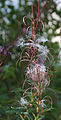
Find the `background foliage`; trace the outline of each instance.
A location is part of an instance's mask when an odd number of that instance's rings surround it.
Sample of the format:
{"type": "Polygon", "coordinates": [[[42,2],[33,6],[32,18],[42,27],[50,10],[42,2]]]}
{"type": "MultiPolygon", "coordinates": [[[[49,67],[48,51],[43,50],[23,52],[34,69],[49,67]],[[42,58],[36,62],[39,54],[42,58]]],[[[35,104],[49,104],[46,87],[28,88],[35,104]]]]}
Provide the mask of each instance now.
{"type": "MultiPolygon", "coordinates": [[[[15,120],[19,119],[18,120],[20,119],[15,117],[15,113],[16,112],[12,111],[14,113],[13,116],[11,112],[11,114],[9,114],[6,112],[11,106],[11,105],[16,103],[20,97],[20,89],[24,80],[24,76],[25,62],[24,64],[22,63],[20,67],[18,64],[16,69],[16,63],[19,58],[20,52],[21,54],[21,49],[20,45],[17,47],[16,48],[17,43],[17,41],[15,45],[15,41],[17,40],[19,33],[21,38],[22,36],[21,28],[18,29],[18,26],[17,19],[19,19],[19,24],[20,22],[21,27],[23,27],[23,16],[28,15],[28,17],[31,13],[31,5],[34,4],[35,17],[37,17],[37,13],[38,9],[37,7],[38,3],[38,0],[24,0],[24,1],[19,0],[19,3],[17,8],[15,7],[14,6],[12,1],[10,0],[0,0],[0,51],[4,49],[5,50],[3,53],[3,50],[1,55],[0,53],[0,63],[1,63],[3,59],[3,62],[0,67],[0,119],[3,120],[13,120],[13,117],[15,120]],[[8,54],[7,49],[8,48],[9,53],[11,54],[8,54]],[[2,56],[4,58],[1,60],[2,56]]],[[[57,34],[57,29],[61,28],[60,27],[60,18],[61,16],[59,7],[57,7],[57,5],[53,0],[52,2],[48,1],[49,3],[46,8],[43,9],[44,4],[45,6],[46,0],[40,0],[40,10],[44,9],[41,15],[41,18],[44,23],[45,27],[44,31],[44,35],[48,38],[49,41],[47,46],[50,48],[52,48],[56,51],[51,51],[54,56],[55,56],[58,51],[59,47],[58,43],[52,43],[51,41],[53,37],[60,36],[61,33],[59,31],[57,34]]],[[[51,95],[53,99],[53,105],[55,109],[50,112],[47,112],[46,114],[46,118],[43,120],[61,120],[61,84],[61,64],[59,64],[59,60],[57,60],[54,64],[52,69],[53,73],[53,77],[51,80],[50,88],[50,92],[49,93],[47,89],[44,94],[46,94],[46,93],[51,95]]],[[[42,31],[41,34],[42,36],[42,31]]]]}

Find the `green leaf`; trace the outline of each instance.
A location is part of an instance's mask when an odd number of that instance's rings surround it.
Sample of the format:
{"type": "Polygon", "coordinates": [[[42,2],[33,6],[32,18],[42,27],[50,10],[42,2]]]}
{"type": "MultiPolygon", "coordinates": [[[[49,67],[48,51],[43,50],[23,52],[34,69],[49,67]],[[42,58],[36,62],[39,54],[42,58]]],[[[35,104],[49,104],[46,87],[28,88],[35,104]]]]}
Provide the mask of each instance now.
{"type": "Polygon", "coordinates": [[[36,117],[34,113],[32,113],[33,117],[35,118],[36,117]]]}
{"type": "Polygon", "coordinates": [[[7,71],[9,67],[9,65],[7,65],[2,69],[5,71],[7,71]]]}
{"type": "Polygon", "coordinates": [[[43,115],[42,114],[38,120],[42,120],[45,116],[43,115]]]}
{"type": "Polygon", "coordinates": [[[21,88],[17,88],[11,91],[15,93],[22,92],[24,91],[21,89],[21,88]]]}
{"type": "Polygon", "coordinates": [[[28,120],[32,120],[32,119],[28,112],[24,112],[24,113],[28,119],[28,120]]]}
{"type": "Polygon", "coordinates": [[[20,113],[19,115],[22,120],[24,120],[24,119],[20,113]]]}

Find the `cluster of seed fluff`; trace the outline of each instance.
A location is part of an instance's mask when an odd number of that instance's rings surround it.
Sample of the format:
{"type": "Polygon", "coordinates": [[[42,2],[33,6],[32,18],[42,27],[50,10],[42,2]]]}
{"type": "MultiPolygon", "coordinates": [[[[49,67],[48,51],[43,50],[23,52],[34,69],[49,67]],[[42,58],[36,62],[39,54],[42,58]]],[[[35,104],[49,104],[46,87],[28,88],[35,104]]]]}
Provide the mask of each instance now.
{"type": "Polygon", "coordinates": [[[48,87],[49,83],[49,80],[48,82],[47,75],[46,68],[44,64],[34,64],[36,65],[31,64],[27,67],[27,71],[26,76],[27,80],[31,80],[33,85],[35,86],[36,85],[36,87],[39,86],[41,86],[41,91],[45,89],[47,85],[48,87]],[[35,84],[36,82],[37,84],[35,84]]]}

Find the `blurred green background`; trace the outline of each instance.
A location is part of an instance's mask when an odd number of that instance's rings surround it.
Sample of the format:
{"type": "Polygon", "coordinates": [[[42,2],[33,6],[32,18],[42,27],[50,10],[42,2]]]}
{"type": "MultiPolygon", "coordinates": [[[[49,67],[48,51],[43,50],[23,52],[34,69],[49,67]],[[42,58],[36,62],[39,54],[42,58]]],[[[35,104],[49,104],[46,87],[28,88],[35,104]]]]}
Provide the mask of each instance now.
{"type": "MultiPolygon", "coordinates": [[[[37,18],[38,6],[38,0],[0,0],[0,120],[19,120],[19,118],[16,118],[15,115],[8,115],[6,112],[13,102],[14,105],[17,99],[18,101],[18,99],[20,95],[20,90],[16,88],[21,88],[23,82],[25,77],[24,76],[25,67],[26,67],[25,63],[22,63],[20,67],[19,63],[16,67],[16,64],[18,60],[22,49],[21,48],[21,44],[19,39],[18,41],[20,42],[16,42],[17,39],[20,34],[20,38],[22,38],[23,34],[21,31],[22,30],[18,25],[17,19],[19,19],[19,23],[23,28],[23,17],[26,15],[30,16],[32,11],[31,10],[31,6],[34,5],[35,18],[36,16],[37,18]],[[12,91],[15,90],[16,94],[14,95],[12,91]],[[19,90],[19,94],[17,94],[16,90],[19,90]],[[8,51],[7,49],[8,47],[8,51]]],[[[60,33],[61,15],[61,0],[48,0],[48,4],[46,8],[45,7],[41,15],[41,19],[43,22],[45,26],[44,30],[43,35],[46,36],[49,41],[47,46],[54,49],[54,53],[53,51],[51,51],[54,57],[55,56],[59,49],[61,45],[60,39],[61,31],[60,33]]],[[[45,116],[46,116],[44,120],[61,120],[61,68],[60,53],[57,58],[58,58],[54,64],[52,68],[52,72],[53,76],[51,79],[51,83],[49,87],[50,89],[48,90],[47,88],[46,93],[53,97],[53,104],[54,110],[50,111],[52,112],[47,112],[45,116]]],[[[46,0],[40,0],[40,11],[42,10],[46,2],[46,0]]],[[[42,36],[42,31],[41,34],[42,36]]]]}

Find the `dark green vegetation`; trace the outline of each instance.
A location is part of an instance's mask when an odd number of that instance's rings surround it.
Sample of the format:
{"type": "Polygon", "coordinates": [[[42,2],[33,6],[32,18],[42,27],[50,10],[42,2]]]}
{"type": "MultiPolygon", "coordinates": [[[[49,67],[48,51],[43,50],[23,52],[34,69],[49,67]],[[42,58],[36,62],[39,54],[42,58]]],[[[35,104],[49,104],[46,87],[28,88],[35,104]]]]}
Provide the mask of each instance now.
{"type": "MultiPolygon", "coordinates": [[[[22,63],[20,66],[18,63],[16,67],[16,64],[19,58],[21,52],[21,48],[20,46],[18,47],[15,46],[15,42],[18,37],[19,33],[22,38],[23,33],[22,32],[21,33],[22,29],[18,27],[17,19],[19,19],[19,23],[21,26],[21,27],[25,26],[23,24],[23,16],[27,15],[29,16],[32,11],[31,10],[31,5],[29,6],[27,0],[23,0],[26,2],[22,5],[21,4],[21,0],[19,0],[19,8],[17,9],[15,9],[11,1],[9,0],[8,1],[8,3],[7,0],[0,0],[0,51],[2,50],[1,54],[0,55],[0,119],[3,120],[20,120],[20,118],[16,115],[15,114],[15,110],[13,110],[11,106],[17,107],[16,106],[16,102],[18,105],[18,100],[19,100],[21,95],[20,94],[21,89],[25,76],[24,74],[26,66],[25,64],[27,63],[22,63]],[[9,4],[6,4],[7,3],[9,4]],[[7,19],[9,20],[6,20],[7,19]]],[[[59,47],[58,43],[51,43],[51,40],[53,37],[60,36],[60,32],[58,33],[55,31],[59,28],[60,28],[60,16],[61,18],[60,10],[57,9],[57,5],[51,0],[52,2],[49,0],[49,4],[47,4],[47,7],[43,9],[43,11],[41,15],[41,18],[44,23],[45,27],[44,29],[44,33],[45,33],[49,41],[47,45],[50,48],[52,48],[56,51],[51,50],[53,57],[55,57],[58,51],[59,47]],[[56,16],[53,15],[56,14],[59,16],[59,18],[56,16]]],[[[57,58],[54,63],[53,68],[52,66],[52,71],[53,77],[51,77],[51,83],[49,87],[50,88],[46,90],[44,94],[47,94],[51,96],[53,100],[53,108],[55,108],[51,111],[46,113],[46,116],[44,120],[61,120],[61,66],[59,63],[59,59],[57,58]]],[[[34,4],[35,18],[37,17],[37,10],[38,12],[37,4],[38,4],[37,0],[34,0],[34,4]]],[[[46,1],[44,0],[40,0],[41,2],[40,7],[40,9],[41,11],[46,1]]],[[[19,112],[16,107],[17,113],[19,112]]],[[[42,34],[43,30],[42,32],[41,30],[41,36],[42,34]]],[[[29,22],[28,20],[28,24],[30,24],[29,22]]],[[[30,1],[32,0],[28,0],[30,1]]]]}

